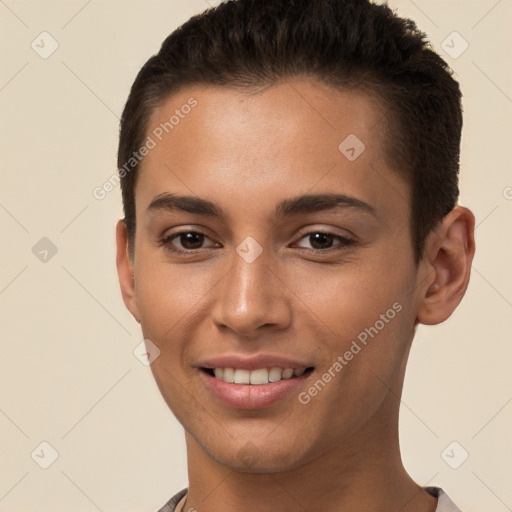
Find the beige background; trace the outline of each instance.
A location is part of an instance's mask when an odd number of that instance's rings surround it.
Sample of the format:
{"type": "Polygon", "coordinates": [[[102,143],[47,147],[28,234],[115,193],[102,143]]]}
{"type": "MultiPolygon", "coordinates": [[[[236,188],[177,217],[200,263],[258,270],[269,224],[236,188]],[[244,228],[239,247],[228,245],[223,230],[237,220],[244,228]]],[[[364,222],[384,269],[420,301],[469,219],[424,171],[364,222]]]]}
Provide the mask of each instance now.
{"type": "MultiPolygon", "coordinates": [[[[1,162],[0,215],[1,234],[0,269],[1,354],[0,359],[0,511],[77,512],[154,511],[187,483],[183,431],[164,404],[149,370],[132,355],[143,336],[121,300],[114,261],[114,224],[122,215],[120,193],[117,188],[101,201],[94,198],[91,191],[114,173],[119,116],[138,69],[175,27],[208,6],[205,0],[129,1],[96,0],[46,1],[0,0],[0,118],[1,162]],[[58,42],[58,49],[45,60],[30,47],[45,30],[58,42]],[[57,254],[42,263],[31,250],[45,236],[57,247],[57,254]],[[60,455],[47,470],[37,464],[50,461],[51,449],[38,446],[46,440],[60,455]]],[[[394,0],[390,3],[402,14],[414,18],[458,74],[464,94],[465,121],[462,155],[461,203],[472,208],[477,218],[477,252],[469,292],[457,312],[444,325],[420,329],[413,348],[404,391],[401,421],[401,439],[405,464],[418,483],[442,485],[464,512],[501,512],[512,508],[511,387],[512,249],[512,190],[510,129],[512,109],[512,78],[510,63],[512,4],[510,0],[446,1],[394,0]],[[470,457],[457,469],[452,469],[442,457],[443,450],[455,440],[461,445],[451,453],[450,463],[458,462],[465,449],[470,457]],[[464,43],[454,30],[470,45],[465,52],[453,59],[464,43]],[[440,46],[446,38],[452,58],[440,46]]],[[[51,48],[47,38],[43,48],[51,48]]]]}

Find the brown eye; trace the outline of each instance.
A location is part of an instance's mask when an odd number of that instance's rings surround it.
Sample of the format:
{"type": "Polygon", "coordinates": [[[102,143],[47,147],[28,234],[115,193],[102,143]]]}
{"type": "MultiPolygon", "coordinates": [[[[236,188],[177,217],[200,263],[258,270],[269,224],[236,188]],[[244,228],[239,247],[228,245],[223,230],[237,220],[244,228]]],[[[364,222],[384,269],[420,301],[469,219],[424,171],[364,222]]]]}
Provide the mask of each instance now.
{"type": "Polygon", "coordinates": [[[167,236],[161,242],[165,250],[178,253],[184,253],[196,251],[205,248],[203,245],[205,241],[210,239],[202,233],[193,231],[182,231],[184,232],[175,233],[167,236]]]}
{"type": "Polygon", "coordinates": [[[313,250],[311,251],[326,252],[330,250],[340,250],[355,242],[354,241],[340,235],[318,231],[319,232],[312,232],[308,233],[301,238],[301,241],[307,240],[311,247],[307,247],[299,243],[299,247],[313,250]],[[333,245],[336,240],[339,242],[336,246],[333,245]]]}
{"type": "Polygon", "coordinates": [[[331,247],[335,238],[331,235],[323,233],[316,233],[308,235],[312,248],[317,249],[327,249],[331,247]]]}
{"type": "Polygon", "coordinates": [[[189,232],[185,233],[182,233],[176,237],[179,241],[184,249],[188,249],[191,250],[201,248],[204,241],[205,236],[203,234],[195,232],[189,232]]]}

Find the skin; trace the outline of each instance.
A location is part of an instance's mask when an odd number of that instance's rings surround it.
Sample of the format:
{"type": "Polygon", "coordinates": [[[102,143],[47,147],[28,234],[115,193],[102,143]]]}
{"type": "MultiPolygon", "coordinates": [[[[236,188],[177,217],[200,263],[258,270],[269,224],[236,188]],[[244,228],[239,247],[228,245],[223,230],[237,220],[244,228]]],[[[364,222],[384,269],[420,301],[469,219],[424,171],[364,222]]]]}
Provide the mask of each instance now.
{"type": "Polygon", "coordinates": [[[474,215],[458,205],[428,237],[423,261],[415,265],[409,224],[410,188],[385,159],[378,123],[383,114],[377,101],[362,93],[336,90],[309,79],[289,81],[255,92],[205,86],[190,87],[172,95],[151,117],[148,131],[165,121],[193,95],[199,104],[144,158],[136,187],[136,238],[134,260],[128,256],[125,223],[117,223],[117,267],[124,302],[131,313],[141,320],[143,335],[157,345],[162,353],[150,366],[163,397],[185,429],[188,457],[189,491],[185,508],[216,512],[271,510],[434,511],[437,502],[410,478],[402,465],[398,441],[398,410],[407,359],[416,324],[438,324],[450,316],[466,292],[474,250],[474,215]],[[203,359],[228,353],[289,355],[308,361],[316,368],[299,391],[307,390],[349,347],[358,334],[374,324],[396,302],[403,308],[308,404],[301,404],[295,395],[256,412],[230,408],[215,400],[203,383],[197,364],[203,359]],[[310,193],[337,193],[351,196],[372,206],[375,216],[359,208],[339,207],[331,210],[296,214],[277,220],[272,216],[276,205],[284,199],[310,193]],[[219,205],[227,215],[222,219],[179,211],[146,212],[154,197],[164,192],[201,197],[219,205]],[[169,243],[184,250],[200,247],[191,257],[166,251],[161,240],[181,230],[206,234],[194,247],[178,236],[169,243]],[[337,148],[351,132],[365,143],[366,150],[352,163],[337,148]],[[248,264],[235,250],[247,236],[252,236],[264,250],[256,260],[248,264]],[[321,231],[336,235],[318,243],[312,234],[321,231]],[[350,237],[355,242],[344,246],[336,236],[350,237]],[[253,454],[252,463],[242,459],[243,449],[253,454]],[[322,254],[323,247],[341,249],[322,254]]]}

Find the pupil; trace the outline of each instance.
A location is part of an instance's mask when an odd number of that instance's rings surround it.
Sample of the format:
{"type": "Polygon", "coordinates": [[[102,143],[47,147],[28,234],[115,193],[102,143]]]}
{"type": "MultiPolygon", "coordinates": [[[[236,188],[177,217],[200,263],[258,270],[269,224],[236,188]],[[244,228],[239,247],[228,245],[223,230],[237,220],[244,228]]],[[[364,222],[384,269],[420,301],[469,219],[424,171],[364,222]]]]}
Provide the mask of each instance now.
{"type": "Polygon", "coordinates": [[[201,248],[203,242],[204,236],[199,233],[183,233],[180,237],[180,241],[185,248],[190,249],[194,249],[201,248]]]}
{"type": "Polygon", "coordinates": [[[312,247],[316,249],[322,249],[329,248],[332,244],[332,236],[327,234],[321,233],[316,233],[312,235],[310,235],[312,247]],[[319,245],[319,247],[315,247],[315,245],[319,245]]]}

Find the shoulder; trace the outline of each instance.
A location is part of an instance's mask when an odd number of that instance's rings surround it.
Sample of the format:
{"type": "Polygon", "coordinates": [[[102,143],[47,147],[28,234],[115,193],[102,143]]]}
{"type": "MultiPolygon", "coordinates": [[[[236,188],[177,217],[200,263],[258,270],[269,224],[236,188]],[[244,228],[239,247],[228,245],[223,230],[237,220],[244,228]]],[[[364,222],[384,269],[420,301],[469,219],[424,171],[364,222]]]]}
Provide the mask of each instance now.
{"type": "Polygon", "coordinates": [[[437,507],[435,512],[461,512],[460,510],[454,503],[450,498],[444,491],[444,490],[438,487],[431,486],[429,487],[425,487],[424,490],[433,496],[438,498],[438,502],[437,507]]]}
{"type": "MultiPolygon", "coordinates": [[[[448,495],[444,491],[444,490],[438,487],[430,486],[423,489],[433,496],[438,498],[438,504],[435,512],[461,512],[459,508],[455,505],[448,495]]],[[[175,512],[176,506],[186,493],[188,489],[185,488],[172,497],[164,506],[156,512],[175,512]]]]}
{"type": "Polygon", "coordinates": [[[185,488],[172,497],[165,505],[156,512],[175,512],[176,505],[178,504],[181,499],[186,493],[188,489],[186,488],[185,488]]]}

